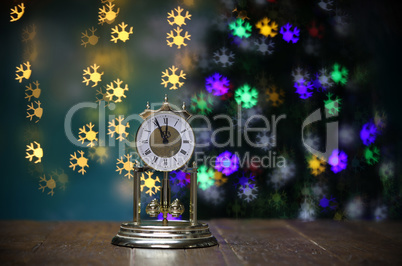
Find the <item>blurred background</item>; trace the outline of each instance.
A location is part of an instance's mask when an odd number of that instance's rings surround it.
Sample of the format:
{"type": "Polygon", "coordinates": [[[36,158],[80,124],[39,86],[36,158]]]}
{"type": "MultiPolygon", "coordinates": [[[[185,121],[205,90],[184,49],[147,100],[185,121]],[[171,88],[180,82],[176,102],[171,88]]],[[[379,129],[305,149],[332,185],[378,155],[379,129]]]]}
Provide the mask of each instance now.
{"type": "MultiPolygon", "coordinates": [[[[142,112],[147,103],[160,103],[167,92],[170,102],[179,106],[185,102],[190,112],[207,116],[212,122],[212,130],[232,126],[236,138],[248,117],[256,114],[268,117],[286,115],[278,124],[277,134],[250,134],[254,142],[270,144],[258,149],[245,145],[197,148],[196,152],[220,158],[280,156],[286,161],[283,167],[271,167],[239,165],[235,162],[199,165],[199,219],[209,219],[221,217],[244,218],[274,218],[311,220],[322,218],[339,220],[352,219],[384,220],[402,218],[400,161],[401,135],[399,73],[401,31],[399,17],[400,4],[389,4],[376,1],[321,1],[259,0],[237,1],[228,0],[136,1],[121,0],[109,1],[10,1],[1,2],[2,29],[1,88],[3,95],[1,107],[2,123],[0,134],[1,160],[1,219],[68,220],[106,220],[123,221],[132,219],[132,181],[129,160],[133,161],[135,149],[121,145],[126,141],[133,142],[140,122],[132,120],[121,135],[117,130],[119,116],[127,117],[142,112]],[[326,122],[338,121],[339,147],[326,162],[311,155],[304,144],[318,150],[324,151],[326,139],[326,122]],[[94,103],[96,108],[82,108],[72,116],[71,131],[76,138],[93,139],[93,132],[106,143],[93,142],[93,147],[78,147],[67,138],[64,125],[68,111],[79,103],[94,103]],[[310,125],[302,131],[303,121],[318,108],[327,119],[310,125]],[[233,126],[213,116],[226,114],[233,118],[233,126]],[[236,109],[240,103],[241,117],[236,109]],[[106,134],[114,131],[114,138],[106,134]]],[[[142,207],[158,195],[162,173],[143,175],[142,207]]],[[[173,196],[188,204],[188,175],[179,171],[170,174],[173,196]]],[[[196,135],[197,140],[206,143],[211,141],[211,131],[196,135]]],[[[228,136],[228,131],[215,135],[222,144],[228,136]]],[[[192,126],[206,126],[194,119],[192,126]]]]}

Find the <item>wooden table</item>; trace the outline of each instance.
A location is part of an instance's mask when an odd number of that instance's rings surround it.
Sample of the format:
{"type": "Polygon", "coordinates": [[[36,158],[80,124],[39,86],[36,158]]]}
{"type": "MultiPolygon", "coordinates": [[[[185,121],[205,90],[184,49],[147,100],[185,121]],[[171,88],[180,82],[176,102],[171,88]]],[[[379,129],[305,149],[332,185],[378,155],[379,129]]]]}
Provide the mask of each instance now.
{"type": "Polygon", "coordinates": [[[114,246],[109,243],[118,230],[120,223],[114,222],[48,222],[26,221],[0,221],[0,265],[14,265],[18,264],[41,265],[156,265],[257,265],[304,265],[308,264],[331,265],[357,264],[386,265],[402,265],[402,223],[398,222],[340,222],[325,220],[310,222],[279,220],[238,220],[221,219],[209,221],[210,229],[219,242],[219,246],[207,248],[170,250],[154,249],[133,249],[114,246]]]}

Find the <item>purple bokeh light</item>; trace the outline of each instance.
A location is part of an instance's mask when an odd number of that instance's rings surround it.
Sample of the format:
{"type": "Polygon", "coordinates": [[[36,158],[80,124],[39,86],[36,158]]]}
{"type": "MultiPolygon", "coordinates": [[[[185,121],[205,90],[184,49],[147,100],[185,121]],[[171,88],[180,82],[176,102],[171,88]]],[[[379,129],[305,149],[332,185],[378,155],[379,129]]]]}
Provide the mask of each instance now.
{"type": "Polygon", "coordinates": [[[308,90],[312,90],[313,84],[312,86],[311,82],[307,82],[303,79],[302,79],[297,82],[294,83],[294,87],[297,89],[296,92],[297,93],[301,96],[298,96],[302,99],[306,99],[312,96],[313,92],[312,92],[308,90]]]}
{"type": "Polygon", "coordinates": [[[328,162],[331,166],[331,170],[335,173],[337,173],[347,168],[347,154],[342,151],[335,149],[329,158],[328,162]]]}
{"type": "Polygon", "coordinates": [[[226,151],[217,156],[215,164],[215,169],[220,172],[228,176],[229,175],[237,171],[238,169],[239,159],[237,155],[232,153],[228,151],[226,151]]]}
{"type": "Polygon", "coordinates": [[[229,91],[229,80],[225,77],[221,75],[218,73],[214,73],[214,74],[206,78],[206,90],[216,96],[221,96],[225,94],[229,91]]]}
{"type": "Polygon", "coordinates": [[[360,132],[360,137],[364,145],[368,146],[374,142],[376,138],[378,131],[377,133],[377,129],[374,123],[373,122],[369,122],[365,124],[364,124],[360,132]]]}

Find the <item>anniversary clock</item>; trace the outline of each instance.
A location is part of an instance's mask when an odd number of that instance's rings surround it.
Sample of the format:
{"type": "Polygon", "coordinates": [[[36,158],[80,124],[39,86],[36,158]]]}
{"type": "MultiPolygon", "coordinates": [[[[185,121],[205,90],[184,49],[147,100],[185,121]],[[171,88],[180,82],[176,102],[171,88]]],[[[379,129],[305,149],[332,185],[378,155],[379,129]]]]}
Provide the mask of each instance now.
{"type": "Polygon", "coordinates": [[[165,100],[160,109],[156,110],[151,110],[148,103],[145,111],[139,115],[144,119],[137,132],[136,139],[137,152],[143,163],[135,162],[133,186],[134,191],[133,208],[133,221],[122,223],[119,232],[112,240],[112,244],[129,247],[156,248],[186,248],[207,247],[217,245],[217,240],[210,232],[207,224],[198,222],[197,215],[197,167],[194,162],[191,168],[186,166],[192,156],[195,146],[195,139],[193,131],[187,120],[192,116],[185,108],[184,102],[181,110],[175,110],[169,104],[166,95],[165,100]],[[147,216],[156,217],[162,212],[164,218],[160,221],[152,220],[142,220],[140,215],[141,207],[141,174],[146,171],[156,171],[163,171],[162,187],[159,200],[155,198],[145,208],[147,216]],[[190,187],[189,220],[168,220],[168,213],[173,217],[178,217],[184,213],[185,209],[184,205],[178,198],[171,202],[171,197],[169,181],[169,172],[177,169],[190,173],[190,187]]]}

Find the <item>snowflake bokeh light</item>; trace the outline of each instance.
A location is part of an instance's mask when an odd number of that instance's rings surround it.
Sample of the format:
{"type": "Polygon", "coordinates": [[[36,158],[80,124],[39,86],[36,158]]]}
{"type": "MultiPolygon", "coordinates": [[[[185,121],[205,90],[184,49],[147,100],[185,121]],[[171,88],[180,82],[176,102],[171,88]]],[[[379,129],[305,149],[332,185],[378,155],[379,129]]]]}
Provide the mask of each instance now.
{"type": "Polygon", "coordinates": [[[296,43],[299,39],[300,30],[295,26],[293,30],[290,29],[293,27],[291,24],[287,23],[287,24],[281,27],[280,32],[282,35],[284,40],[289,43],[289,42],[296,43]]]}
{"type": "Polygon", "coordinates": [[[311,82],[306,81],[303,79],[302,79],[297,82],[294,83],[294,87],[296,88],[296,93],[299,94],[299,98],[304,99],[306,99],[312,96],[313,92],[311,91],[313,86],[311,83],[311,82]]]}
{"type": "Polygon", "coordinates": [[[258,92],[255,88],[251,88],[248,84],[245,84],[237,89],[236,88],[235,95],[235,100],[237,104],[241,104],[242,107],[247,109],[252,107],[256,105],[258,100],[258,92]]]}
{"type": "Polygon", "coordinates": [[[260,52],[265,55],[271,55],[275,46],[275,43],[271,40],[265,37],[262,37],[255,41],[254,42],[254,43],[257,48],[256,50],[260,52]]]}
{"type": "Polygon", "coordinates": [[[205,94],[202,92],[201,91],[198,95],[194,95],[191,99],[191,110],[202,115],[206,115],[212,112],[213,100],[213,99],[210,94],[205,94]]]}
{"type": "Polygon", "coordinates": [[[323,211],[334,210],[336,209],[338,204],[335,198],[331,196],[332,197],[326,198],[328,197],[324,196],[320,199],[319,206],[323,208],[323,211]]]}
{"type": "Polygon", "coordinates": [[[213,169],[208,168],[206,165],[200,165],[198,169],[197,179],[198,181],[198,187],[203,190],[205,190],[209,188],[214,185],[215,182],[214,177],[214,173],[213,169]]]}
{"type": "Polygon", "coordinates": [[[378,162],[380,157],[380,153],[379,149],[375,146],[367,146],[364,151],[364,157],[367,163],[367,164],[372,165],[378,162]]]}
{"type": "Polygon", "coordinates": [[[336,149],[332,152],[332,153],[328,160],[328,162],[331,166],[331,170],[335,173],[337,173],[347,168],[347,157],[346,153],[340,150],[336,149]]]}
{"type": "Polygon", "coordinates": [[[347,81],[348,74],[348,70],[344,67],[342,67],[337,63],[336,62],[333,66],[333,71],[330,73],[331,75],[332,80],[337,84],[345,85],[347,81]]]}
{"type": "Polygon", "coordinates": [[[245,188],[247,185],[251,188],[253,188],[255,185],[255,176],[253,174],[247,175],[243,174],[239,177],[238,178],[238,182],[234,183],[235,186],[237,187],[237,186],[245,188]]]}
{"type": "Polygon", "coordinates": [[[214,73],[214,74],[206,78],[206,90],[216,96],[221,96],[225,94],[229,91],[229,84],[230,84],[228,79],[222,75],[218,73],[214,73]]]}
{"type": "Polygon", "coordinates": [[[215,206],[219,205],[224,201],[225,197],[224,198],[225,193],[224,189],[215,186],[211,186],[205,190],[200,190],[198,193],[199,196],[205,201],[215,206]]]}
{"type": "Polygon", "coordinates": [[[229,50],[225,47],[222,47],[222,48],[215,52],[214,51],[213,57],[213,61],[217,64],[221,65],[222,67],[226,67],[231,66],[234,62],[235,56],[233,52],[229,50]]]}
{"type": "Polygon", "coordinates": [[[377,135],[377,128],[373,122],[368,122],[362,126],[362,128],[360,132],[360,137],[364,145],[368,146],[373,143],[374,143],[375,140],[377,135]]]}
{"type": "Polygon", "coordinates": [[[256,28],[258,28],[260,32],[259,33],[266,37],[270,36],[271,37],[273,38],[274,37],[278,34],[278,25],[275,21],[271,21],[269,18],[265,17],[263,19],[259,20],[256,24],[256,28]]]}
{"type": "Polygon", "coordinates": [[[239,187],[238,196],[245,201],[249,203],[257,198],[258,187],[253,184],[246,184],[244,187],[242,186],[239,187]]]}
{"type": "Polygon", "coordinates": [[[228,151],[226,151],[217,156],[215,163],[215,169],[220,172],[227,176],[230,175],[238,170],[239,164],[239,159],[237,155],[232,153],[228,151]]]}
{"type": "Polygon", "coordinates": [[[251,33],[252,27],[249,23],[245,21],[240,18],[239,18],[234,21],[230,23],[229,24],[229,28],[232,32],[233,36],[236,36],[240,38],[247,38],[251,36],[251,33]]]}
{"type": "MultiPolygon", "coordinates": [[[[177,217],[173,217],[169,212],[167,215],[167,219],[168,221],[175,220],[181,220],[181,215],[177,217]]],[[[164,213],[160,212],[157,217],[158,222],[159,221],[162,221],[164,219],[163,214],[164,213]]]]}
{"type": "Polygon", "coordinates": [[[171,181],[175,184],[176,184],[180,187],[184,187],[188,185],[190,183],[190,179],[188,178],[187,173],[186,173],[182,171],[178,170],[176,171],[171,171],[169,177],[171,181]]]}
{"type": "Polygon", "coordinates": [[[326,162],[323,160],[314,155],[307,160],[308,164],[308,168],[310,168],[311,172],[312,175],[317,176],[324,172],[326,167],[326,162]]]}
{"type": "Polygon", "coordinates": [[[328,113],[329,114],[333,116],[338,114],[340,110],[341,100],[338,96],[333,100],[331,99],[333,95],[332,93],[327,93],[327,100],[324,100],[324,105],[328,113]]]}

